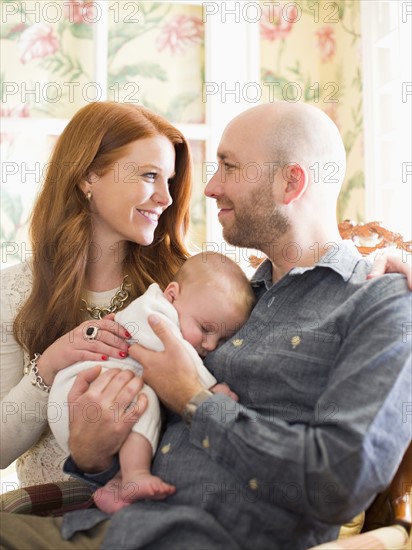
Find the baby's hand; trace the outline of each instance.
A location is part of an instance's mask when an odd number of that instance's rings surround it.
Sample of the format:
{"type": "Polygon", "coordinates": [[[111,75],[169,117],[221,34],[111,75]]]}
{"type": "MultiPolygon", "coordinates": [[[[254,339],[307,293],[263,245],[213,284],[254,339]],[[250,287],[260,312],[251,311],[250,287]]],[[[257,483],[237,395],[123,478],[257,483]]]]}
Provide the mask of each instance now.
{"type": "Polygon", "coordinates": [[[230,390],[229,386],[225,383],[219,383],[209,389],[214,393],[221,393],[225,395],[226,395],[238,403],[239,399],[238,395],[230,390]]]}

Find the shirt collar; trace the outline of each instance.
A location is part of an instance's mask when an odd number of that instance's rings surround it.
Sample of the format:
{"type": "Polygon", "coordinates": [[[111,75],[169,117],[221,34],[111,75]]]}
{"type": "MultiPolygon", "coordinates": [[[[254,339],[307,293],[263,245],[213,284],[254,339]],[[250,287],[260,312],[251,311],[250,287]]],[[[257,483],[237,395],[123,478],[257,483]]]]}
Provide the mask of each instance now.
{"type": "MultiPolygon", "coordinates": [[[[331,269],[340,275],[346,283],[352,275],[356,265],[362,257],[353,242],[349,240],[345,240],[334,244],[319,260],[314,266],[292,268],[287,274],[292,276],[299,275],[319,267],[325,267],[331,269]]],[[[259,286],[264,283],[268,290],[272,285],[272,265],[269,259],[266,259],[259,267],[251,279],[252,286],[259,286]]]]}
{"type": "Polygon", "coordinates": [[[267,290],[272,286],[272,263],[267,257],[258,268],[254,274],[251,279],[251,286],[257,288],[264,284],[267,290]]]}

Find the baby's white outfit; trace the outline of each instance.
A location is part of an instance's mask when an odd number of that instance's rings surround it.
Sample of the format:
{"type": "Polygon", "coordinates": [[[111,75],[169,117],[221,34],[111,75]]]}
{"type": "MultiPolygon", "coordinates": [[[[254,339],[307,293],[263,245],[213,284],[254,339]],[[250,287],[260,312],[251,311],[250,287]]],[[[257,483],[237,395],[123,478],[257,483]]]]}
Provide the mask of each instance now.
{"type": "MultiPolygon", "coordinates": [[[[179,327],[178,313],[171,303],[166,299],[158,285],[153,283],[144,294],[115,315],[115,321],[124,327],[132,336],[129,343],[137,343],[155,351],[162,351],[164,347],[161,341],[155,334],[148,323],[148,316],[155,313],[164,320],[187,349],[196,367],[199,378],[203,385],[208,388],[216,384],[216,380],[203,364],[202,360],[191,344],[184,340],[179,327]]],[[[70,409],[68,405],[68,394],[77,375],[81,372],[95,365],[102,365],[102,372],[110,368],[132,369],[136,375],[141,376],[143,369],[142,365],[130,357],[123,359],[110,358],[106,362],[96,361],[81,361],[59,371],[56,376],[50,392],[48,410],[48,418],[51,430],[62,449],[68,452],[69,424],[70,409]]],[[[132,430],[145,436],[150,442],[154,453],[158,443],[161,424],[160,408],[158,398],[152,389],[145,384],[141,391],[148,396],[148,406],[132,430]]],[[[96,421],[100,413],[97,403],[89,403],[81,413],[92,422],[96,421]]],[[[114,418],[119,416],[119,412],[113,407],[114,418]]]]}

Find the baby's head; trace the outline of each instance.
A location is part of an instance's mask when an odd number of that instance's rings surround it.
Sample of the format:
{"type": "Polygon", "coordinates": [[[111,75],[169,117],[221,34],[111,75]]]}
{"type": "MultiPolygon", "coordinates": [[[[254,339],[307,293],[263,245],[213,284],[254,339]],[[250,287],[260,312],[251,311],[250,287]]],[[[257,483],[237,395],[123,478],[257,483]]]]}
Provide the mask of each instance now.
{"type": "Polygon", "coordinates": [[[248,317],[254,304],[255,298],[249,282],[246,276],[237,264],[223,255],[212,252],[203,252],[188,259],[165,290],[164,295],[173,305],[178,312],[180,328],[184,338],[194,347],[201,357],[205,357],[207,353],[215,349],[220,343],[229,338],[244,324],[248,317]]]}

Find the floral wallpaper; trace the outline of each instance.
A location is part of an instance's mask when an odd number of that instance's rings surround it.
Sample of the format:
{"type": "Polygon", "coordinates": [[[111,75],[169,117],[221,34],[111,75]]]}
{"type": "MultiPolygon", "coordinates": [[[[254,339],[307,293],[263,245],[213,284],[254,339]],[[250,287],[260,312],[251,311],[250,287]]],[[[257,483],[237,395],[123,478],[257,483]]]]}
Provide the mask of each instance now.
{"type": "Polygon", "coordinates": [[[1,188],[1,222],[0,229],[1,251],[1,268],[21,260],[28,259],[31,254],[31,246],[28,239],[27,228],[27,223],[42,175],[43,169],[48,160],[49,154],[58,136],[25,132],[1,134],[2,175],[1,188]]]}
{"type": "MultiPolygon", "coordinates": [[[[80,108],[89,102],[105,98],[145,105],[177,124],[205,124],[205,105],[202,101],[202,83],[205,79],[204,24],[202,20],[202,6],[183,2],[131,2],[107,0],[107,57],[98,69],[107,74],[107,89],[97,82],[94,46],[102,14],[100,4],[86,0],[56,0],[52,2],[1,0],[2,18],[1,41],[1,116],[5,119],[22,119],[24,131],[2,131],[0,142],[3,163],[1,219],[2,267],[23,257],[27,240],[27,221],[33,200],[42,179],[42,171],[56,138],[49,129],[32,130],[31,122],[67,120],[80,108]]],[[[262,15],[259,22],[261,52],[260,56],[262,101],[277,99],[309,101],[322,108],[337,124],[343,136],[348,156],[347,177],[339,200],[338,219],[362,220],[364,207],[362,90],[359,1],[354,0],[316,1],[308,0],[261,2],[262,15]]],[[[200,247],[206,236],[205,205],[201,167],[205,159],[205,141],[191,141],[195,165],[195,187],[192,200],[192,242],[200,247]]]]}
{"type": "Polygon", "coordinates": [[[95,77],[93,35],[102,16],[97,3],[86,0],[63,0],[52,2],[2,0],[5,23],[2,28],[2,45],[3,71],[0,78],[8,85],[3,87],[2,116],[17,116],[70,118],[77,110],[88,102],[104,98],[145,105],[167,116],[175,123],[204,122],[204,105],[201,100],[201,93],[204,70],[204,28],[202,20],[202,7],[163,2],[108,2],[108,58],[104,65],[108,74],[108,89],[103,92],[95,77]]]}
{"type": "Polygon", "coordinates": [[[261,2],[262,16],[260,23],[261,53],[261,82],[265,94],[261,101],[278,99],[308,102],[324,110],[336,123],[343,138],[347,154],[347,169],[345,181],[338,203],[337,216],[338,221],[348,218],[358,221],[363,221],[364,203],[363,114],[362,97],[362,82],[360,48],[360,2],[356,0],[343,0],[327,1],[297,0],[293,1],[261,2]]]}
{"type": "Polygon", "coordinates": [[[17,116],[69,118],[81,107],[85,104],[92,92],[90,85],[94,80],[93,32],[92,25],[83,20],[79,2],[53,2],[15,1],[3,0],[2,51],[3,67],[1,75],[2,87],[2,116],[17,116]]]}
{"type": "MultiPolygon", "coordinates": [[[[205,118],[201,91],[204,78],[204,26],[202,20],[202,7],[169,2],[137,2],[109,1],[107,7],[108,33],[108,55],[101,65],[107,76],[107,89],[103,91],[96,79],[94,44],[97,27],[102,17],[98,3],[85,0],[59,0],[52,2],[1,0],[2,18],[1,51],[2,59],[1,86],[1,117],[6,118],[44,119],[69,120],[79,108],[92,101],[103,99],[145,105],[177,124],[203,123],[205,118]]],[[[2,267],[26,257],[28,248],[27,222],[35,195],[42,180],[43,170],[57,136],[33,134],[2,132],[0,142],[2,158],[5,163],[2,180],[1,223],[2,267]]],[[[201,168],[205,153],[204,142],[191,141],[197,185],[193,191],[191,240],[196,247],[206,239],[205,212],[201,168]]]]}
{"type": "MultiPolygon", "coordinates": [[[[163,115],[171,121],[183,123],[204,123],[204,104],[201,100],[202,81],[204,80],[204,26],[202,20],[202,7],[161,2],[141,2],[135,15],[129,7],[128,17],[114,16],[109,18],[108,87],[108,97],[117,101],[132,101],[137,99],[146,106],[163,115]]],[[[115,8],[119,9],[119,2],[111,2],[109,11],[115,8]]]]}

